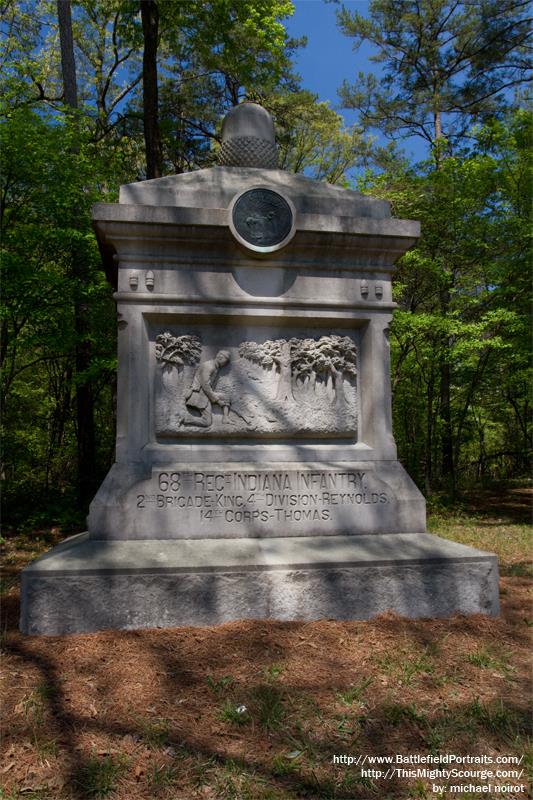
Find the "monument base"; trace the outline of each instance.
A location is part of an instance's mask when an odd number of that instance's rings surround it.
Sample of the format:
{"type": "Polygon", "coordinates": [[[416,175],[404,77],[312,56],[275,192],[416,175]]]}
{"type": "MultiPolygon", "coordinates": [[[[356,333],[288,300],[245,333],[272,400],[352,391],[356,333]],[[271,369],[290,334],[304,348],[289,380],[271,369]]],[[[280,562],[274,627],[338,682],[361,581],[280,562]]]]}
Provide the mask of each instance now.
{"type": "Polygon", "coordinates": [[[23,569],[21,596],[21,631],[26,634],[59,634],[92,632],[108,628],[121,629],[214,625],[237,619],[311,620],[316,619],[367,619],[388,610],[410,618],[450,616],[457,613],[497,615],[499,611],[497,556],[428,534],[388,534],[378,535],[274,538],[262,539],[105,541],[89,539],[87,533],[73,536],[23,569]]]}

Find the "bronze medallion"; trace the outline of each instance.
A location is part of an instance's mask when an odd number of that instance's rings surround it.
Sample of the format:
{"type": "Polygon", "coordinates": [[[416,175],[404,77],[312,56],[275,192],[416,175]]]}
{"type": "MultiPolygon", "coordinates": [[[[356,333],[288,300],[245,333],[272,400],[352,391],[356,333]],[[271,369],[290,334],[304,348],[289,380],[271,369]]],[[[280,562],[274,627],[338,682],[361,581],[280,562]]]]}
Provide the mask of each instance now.
{"type": "Polygon", "coordinates": [[[235,232],[243,243],[260,252],[274,250],[286,243],[293,232],[294,222],[294,217],[292,209],[287,200],[280,194],[272,190],[260,187],[248,190],[239,196],[233,206],[232,213],[232,226],[235,232]]]}

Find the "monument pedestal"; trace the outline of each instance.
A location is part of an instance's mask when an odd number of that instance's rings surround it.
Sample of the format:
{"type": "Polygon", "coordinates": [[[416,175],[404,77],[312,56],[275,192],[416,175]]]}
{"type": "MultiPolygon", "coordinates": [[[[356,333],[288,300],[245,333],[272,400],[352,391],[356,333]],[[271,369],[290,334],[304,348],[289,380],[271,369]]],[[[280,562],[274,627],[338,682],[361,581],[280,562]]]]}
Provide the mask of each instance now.
{"type": "MultiPolygon", "coordinates": [[[[156,538],[151,534],[157,530],[157,539],[217,539],[352,535],[425,532],[425,500],[399,461],[378,461],[366,460],[329,462],[301,461],[258,463],[171,463],[145,470],[140,466],[136,471],[128,465],[114,464],[90,507],[89,524],[99,540],[115,539],[142,540],[156,538]]],[[[280,452],[274,446],[272,453],[280,452]]]]}
{"type": "Polygon", "coordinates": [[[241,618],[312,619],[368,618],[386,610],[413,617],[498,612],[497,557],[425,534],[425,499],[398,461],[392,427],[389,334],[393,311],[392,274],[396,260],[418,241],[419,222],[392,218],[388,202],[277,169],[273,124],[267,112],[254,104],[243,104],[229,111],[222,128],[221,166],[122,186],[118,204],[97,204],[93,219],[107,274],[115,282],[118,317],[117,424],[116,461],[91,504],[87,535],[74,538],[23,570],[21,629],[27,633],[85,632],[108,628],[132,628],[214,624],[241,618]]]}
{"type": "Polygon", "coordinates": [[[411,618],[448,616],[457,613],[498,615],[498,566],[496,556],[428,534],[401,534],[253,539],[97,541],[82,533],[61,544],[26,568],[22,576],[23,610],[20,629],[27,634],[58,634],[91,632],[108,628],[131,629],[188,625],[206,626],[244,618],[289,620],[340,619],[367,619],[389,610],[411,618]]]}

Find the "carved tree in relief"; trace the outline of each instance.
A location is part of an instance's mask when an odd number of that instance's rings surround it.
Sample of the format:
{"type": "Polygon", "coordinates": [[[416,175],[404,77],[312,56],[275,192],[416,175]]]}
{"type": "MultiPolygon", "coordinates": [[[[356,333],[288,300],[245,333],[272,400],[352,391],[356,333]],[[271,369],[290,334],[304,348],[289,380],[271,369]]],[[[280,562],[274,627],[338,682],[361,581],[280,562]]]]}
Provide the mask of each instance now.
{"type": "Polygon", "coordinates": [[[280,374],[275,399],[284,402],[289,399],[294,399],[292,386],[291,341],[283,339],[269,340],[261,343],[246,341],[239,346],[239,356],[267,368],[275,365],[280,374]]]}
{"type": "Polygon", "coordinates": [[[354,342],[347,336],[332,335],[320,338],[316,344],[317,354],[316,358],[317,370],[326,376],[327,384],[329,386],[336,402],[341,402],[344,398],[343,386],[345,376],[356,378],[356,363],[357,351],[354,342]]]}
{"type": "Polygon", "coordinates": [[[338,403],[344,400],[343,384],[345,377],[356,378],[357,351],[355,343],[349,336],[330,335],[321,337],[317,340],[310,338],[299,338],[271,340],[261,343],[247,341],[241,344],[239,351],[241,356],[266,368],[275,365],[279,372],[279,381],[275,398],[283,402],[289,399],[295,399],[294,387],[299,381],[304,391],[314,395],[318,376],[325,382],[331,396],[338,403]]]}
{"type": "Polygon", "coordinates": [[[292,361],[292,368],[295,382],[300,382],[305,391],[314,393],[316,388],[317,374],[314,351],[316,344],[316,340],[309,338],[303,339],[293,339],[291,351],[292,361]]]}
{"type": "Polygon", "coordinates": [[[173,336],[170,332],[166,332],[156,337],[156,346],[155,350],[156,358],[163,366],[170,367],[176,366],[179,373],[184,365],[194,365],[199,362],[201,355],[201,343],[199,337],[192,335],[173,336]]]}

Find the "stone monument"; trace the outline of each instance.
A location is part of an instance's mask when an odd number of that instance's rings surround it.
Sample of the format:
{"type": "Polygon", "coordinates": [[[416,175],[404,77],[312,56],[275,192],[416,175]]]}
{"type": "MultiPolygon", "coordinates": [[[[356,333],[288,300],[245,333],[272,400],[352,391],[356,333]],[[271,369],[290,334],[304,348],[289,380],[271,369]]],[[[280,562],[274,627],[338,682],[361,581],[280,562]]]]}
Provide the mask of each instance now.
{"type": "Polygon", "coordinates": [[[391,275],[395,261],[418,240],[419,223],[391,218],[389,203],[279,170],[271,115],[254,103],[236,106],[225,118],[218,167],[121,186],[119,204],[98,204],[94,210],[94,223],[108,275],[117,275],[118,339],[118,405],[116,461],[91,505],[87,533],[70,538],[23,571],[21,630],[27,633],[56,633],[159,626],[209,625],[240,618],[315,619],[367,618],[388,610],[413,617],[471,613],[498,614],[498,570],[496,557],[425,533],[425,500],[397,459],[391,420],[388,328],[392,317],[391,275]]]}

